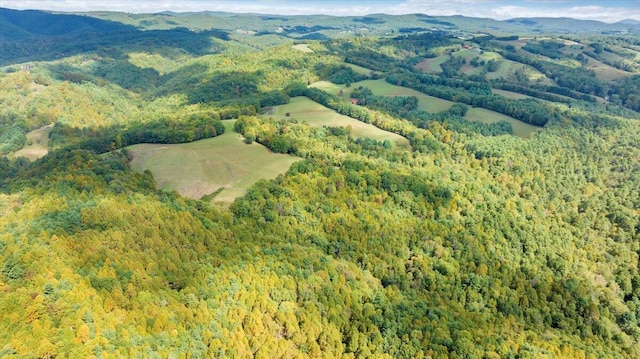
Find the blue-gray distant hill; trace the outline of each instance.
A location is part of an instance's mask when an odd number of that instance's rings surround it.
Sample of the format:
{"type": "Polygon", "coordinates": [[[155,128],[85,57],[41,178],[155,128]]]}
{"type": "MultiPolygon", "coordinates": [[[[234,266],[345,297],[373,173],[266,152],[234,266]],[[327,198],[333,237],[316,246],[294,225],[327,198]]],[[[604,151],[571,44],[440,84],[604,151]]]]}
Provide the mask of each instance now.
{"type": "Polygon", "coordinates": [[[214,52],[216,46],[211,42],[212,37],[227,39],[227,33],[223,31],[211,30],[199,32],[193,32],[181,27],[165,30],[152,30],[144,31],[135,26],[84,15],[63,14],[34,10],[16,10],[0,8],[0,65],[40,60],[49,60],[114,47],[120,49],[133,46],[150,48],[163,46],[180,48],[187,52],[197,55],[214,52]]]}

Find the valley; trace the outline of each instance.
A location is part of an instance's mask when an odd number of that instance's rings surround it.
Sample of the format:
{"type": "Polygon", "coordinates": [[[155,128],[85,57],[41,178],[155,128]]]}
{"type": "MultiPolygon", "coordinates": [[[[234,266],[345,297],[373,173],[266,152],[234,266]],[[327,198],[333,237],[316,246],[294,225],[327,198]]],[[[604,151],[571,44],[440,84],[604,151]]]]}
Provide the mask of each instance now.
{"type": "MultiPolygon", "coordinates": [[[[0,9],[0,358],[594,358],[640,358],[640,26],[632,20],[605,22],[554,17],[502,19],[410,14],[276,15],[209,10],[140,12],[0,9]]],[[[473,2],[480,9],[495,2],[473,2]]]]}

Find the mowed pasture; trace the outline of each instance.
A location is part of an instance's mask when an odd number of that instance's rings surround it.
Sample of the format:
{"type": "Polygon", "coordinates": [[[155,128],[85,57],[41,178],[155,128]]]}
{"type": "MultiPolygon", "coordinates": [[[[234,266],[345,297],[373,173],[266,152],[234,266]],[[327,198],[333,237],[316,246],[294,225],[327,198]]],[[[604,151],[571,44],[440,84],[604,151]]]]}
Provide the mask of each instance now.
{"type": "Polygon", "coordinates": [[[416,68],[428,73],[437,73],[442,72],[442,68],[440,65],[446,61],[449,56],[438,56],[433,58],[429,58],[422,61],[416,64],[416,68]]]}
{"type": "Polygon", "coordinates": [[[233,131],[234,121],[224,121],[226,132],[222,135],[208,139],[182,144],[138,144],[127,148],[132,155],[131,166],[134,171],[142,172],[148,169],[153,175],[159,189],[170,191],[174,190],[186,197],[199,199],[216,191],[220,191],[211,201],[229,205],[238,197],[244,195],[250,186],[261,179],[270,179],[286,172],[293,163],[300,160],[300,158],[288,155],[274,153],[267,148],[257,143],[247,144],[243,142],[243,137],[233,131]]]}
{"type": "MultiPolygon", "coordinates": [[[[582,54],[587,59],[586,63],[582,65],[585,69],[593,70],[597,78],[607,82],[619,80],[619,79],[634,75],[633,73],[623,71],[587,55],[584,49],[588,46],[579,44],[579,45],[566,46],[561,50],[566,56],[572,58],[582,54]]],[[[623,58],[613,53],[604,50],[599,56],[611,63],[625,60],[623,58]]]]}
{"type": "Polygon", "coordinates": [[[311,49],[310,49],[308,44],[295,44],[297,45],[293,45],[292,48],[302,52],[308,53],[312,53],[315,52],[311,49]]]}
{"type": "Polygon", "coordinates": [[[530,96],[511,91],[504,90],[498,89],[492,89],[492,93],[495,94],[511,99],[520,99],[533,98],[530,96]]]}
{"type": "Polygon", "coordinates": [[[484,76],[489,80],[504,78],[512,81],[516,81],[516,71],[522,71],[526,76],[529,81],[538,83],[544,85],[555,85],[555,82],[551,79],[547,77],[541,72],[530,65],[526,65],[521,63],[505,59],[499,59],[500,64],[496,72],[489,72],[484,76]]]}
{"type": "MultiPolygon", "coordinates": [[[[468,75],[481,74],[486,67],[484,66],[473,67],[470,63],[474,58],[478,58],[478,61],[485,61],[485,63],[491,60],[499,60],[503,58],[497,52],[484,51],[477,47],[471,47],[473,48],[459,50],[452,53],[453,56],[457,57],[461,57],[466,60],[466,64],[461,67],[460,72],[468,75]]],[[[448,60],[451,55],[441,55],[434,58],[425,59],[414,66],[426,73],[438,73],[442,72],[441,64],[448,60]]]]}
{"type": "Polygon", "coordinates": [[[38,159],[45,156],[48,152],[48,139],[49,132],[54,125],[47,125],[35,130],[31,131],[26,134],[27,144],[21,149],[15,152],[14,155],[16,157],[25,157],[31,161],[38,159]]]}
{"type": "Polygon", "coordinates": [[[395,146],[408,148],[410,145],[407,139],[397,134],[383,130],[377,127],[340,114],[335,111],[313,101],[306,97],[293,97],[288,104],[273,107],[262,116],[278,119],[295,119],[300,122],[305,121],[310,127],[320,127],[324,126],[335,127],[351,127],[351,135],[356,138],[369,138],[381,141],[388,140],[395,146]],[[289,112],[289,116],[285,115],[289,112]]]}
{"type": "MultiPolygon", "coordinates": [[[[349,88],[326,81],[317,82],[311,85],[338,96],[342,90],[342,97],[348,99],[353,89],[362,86],[370,88],[374,94],[381,96],[416,96],[418,99],[418,109],[433,113],[449,109],[454,102],[426,95],[415,90],[400,86],[390,84],[383,79],[377,80],[367,80],[355,83],[349,88]]],[[[464,118],[470,121],[478,121],[488,123],[498,122],[503,120],[511,123],[514,135],[525,138],[540,128],[518,120],[514,118],[497,112],[482,108],[470,108],[464,118]]],[[[495,92],[510,98],[527,98],[528,96],[522,95],[514,92],[499,90],[492,90],[495,92]]],[[[293,118],[293,111],[291,115],[293,118]]]]}
{"type": "Polygon", "coordinates": [[[367,68],[357,65],[348,63],[344,63],[345,65],[349,67],[357,73],[365,75],[369,75],[372,73],[381,74],[380,72],[367,68]]]}
{"type": "Polygon", "coordinates": [[[430,113],[436,113],[450,108],[453,104],[453,102],[424,94],[418,91],[404,87],[391,84],[382,79],[376,80],[366,80],[354,83],[348,88],[343,85],[339,85],[324,81],[320,81],[312,84],[311,86],[321,89],[335,95],[339,95],[341,90],[343,93],[342,98],[348,98],[353,90],[361,86],[371,89],[374,94],[380,96],[416,96],[418,99],[418,109],[426,111],[430,113]]]}
{"type": "Polygon", "coordinates": [[[506,115],[490,110],[477,107],[469,109],[464,118],[470,121],[477,121],[485,123],[493,123],[501,121],[506,121],[510,123],[513,131],[513,135],[524,138],[528,138],[532,133],[540,129],[542,127],[535,126],[518,120],[506,115]]]}

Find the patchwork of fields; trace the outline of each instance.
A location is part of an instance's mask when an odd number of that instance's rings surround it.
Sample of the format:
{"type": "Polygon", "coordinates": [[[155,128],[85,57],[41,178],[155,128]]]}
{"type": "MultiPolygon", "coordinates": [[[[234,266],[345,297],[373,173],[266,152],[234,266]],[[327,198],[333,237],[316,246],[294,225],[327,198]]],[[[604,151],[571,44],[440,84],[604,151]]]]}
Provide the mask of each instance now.
{"type": "MultiPolygon", "coordinates": [[[[349,87],[332,83],[327,81],[319,81],[310,86],[324,90],[332,94],[348,99],[353,89],[361,86],[369,88],[377,95],[382,96],[416,96],[418,99],[418,109],[433,113],[449,109],[454,102],[427,95],[409,88],[391,84],[382,79],[377,80],[367,80],[354,83],[349,87]]],[[[500,121],[506,121],[510,123],[513,129],[513,134],[520,137],[526,138],[539,129],[539,127],[531,125],[500,113],[482,108],[470,108],[465,118],[471,121],[477,121],[487,123],[492,123],[500,121]]],[[[512,98],[527,98],[528,96],[522,95],[514,92],[499,90],[494,90],[495,93],[512,98]]]]}

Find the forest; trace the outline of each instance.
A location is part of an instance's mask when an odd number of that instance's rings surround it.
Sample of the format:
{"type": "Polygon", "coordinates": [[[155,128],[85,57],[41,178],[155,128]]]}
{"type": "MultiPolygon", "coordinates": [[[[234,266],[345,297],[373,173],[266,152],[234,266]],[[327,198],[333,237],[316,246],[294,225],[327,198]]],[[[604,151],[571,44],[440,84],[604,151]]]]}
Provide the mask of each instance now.
{"type": "Polygon", "coordinates": [[[512,22],[496,22],[494,33],[482,19],[465,22],[453,17],[371,15],[363,18],[335,17],[274,17],[207,13],[138,15],[117,13],[65,14],[0,9],[0,24],[13,30],[0,41],[0,358],[308,358],[640,358],[640,158],[640,28],[605,24],[595,33],[591,21],[569,34],[549,20],[542,34],[512,22]],[[241,157],[222,148],[230,142],[236,152],[265,149],[260,170],[269,169],[277,155],[290,159],[287,169],[262,178],[249,172],[250,184],[234,164],[241,157]],[[164,154],[200,151],[203,160],[184,170],[187,156],[154,165],[148,153],[164,154]],[[247,189],[230,203],[215,200],[230,187],[213,183],[211,172],[247,189]],[[190,187],[214,188],[201,197],[179,192],[168,179],[189,181],[190,187]],[[38,148],[44,154],[31,160],[23,154],[38,148]],[[34,17],[51,26],[29,27],[34,17]],[[134,170],[134,160],[148,167],[134,170]]]}

